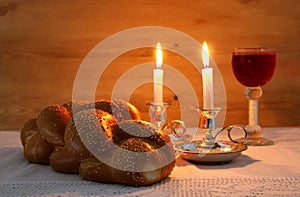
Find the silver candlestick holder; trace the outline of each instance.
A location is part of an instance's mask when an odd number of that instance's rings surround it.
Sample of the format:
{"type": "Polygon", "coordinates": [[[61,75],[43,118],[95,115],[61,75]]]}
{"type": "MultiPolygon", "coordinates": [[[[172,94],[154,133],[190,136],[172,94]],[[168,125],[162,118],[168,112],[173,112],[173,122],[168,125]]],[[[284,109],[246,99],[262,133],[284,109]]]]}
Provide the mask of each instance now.
{"type": "Polygon", "coordinates": [[[201,128],[204,132],[205,130],[205,137],[203,140],[201,144],[198,145],[202,148],[204,148],[211,149],[216,147],[216,136],[213,135],[213,131],[217,128],[216,123],[216,119],[217,115],[221,110],[221,108],[207,109],[196,108],[199,110],[201,115],[201,128]]]}
{"type": "Polygon", "coordinates": [[[216,117],[221,110],[221,108],[207,109],[197,108],[198,111],[200,111],[201,119],[201,131],[205,131],[205,137],[201,140],[196,140],[186,143],[182,143],[175,145],[175,151],[181,152],[181,156],[185,159],[189,161],[204,164],[220,164],[227,163],[238,157],[241,153],[243,151],[247,149],[247,146],[243,142],[247,137],[247,133],[244,126],[238,125],[231,125],[223,128],[217,131],[216,117]],[[241,130],[244,136],[241,141],[235,140],[232,134],[232,131],[237,129],[241,130]],[[216,138],[221,132],[226,130],[228,131],[227,135],[230,141],[217,141],[216,138]]]}
{"type": "Polygon", "coordinates": [[[156,128],[157,129],[161,129],[166,122],[167,116],[167,112],[166,110],[169,105],[168,103],[151,103],[147,104],[149,107],[149,114],[151,122],[156,128]]]}

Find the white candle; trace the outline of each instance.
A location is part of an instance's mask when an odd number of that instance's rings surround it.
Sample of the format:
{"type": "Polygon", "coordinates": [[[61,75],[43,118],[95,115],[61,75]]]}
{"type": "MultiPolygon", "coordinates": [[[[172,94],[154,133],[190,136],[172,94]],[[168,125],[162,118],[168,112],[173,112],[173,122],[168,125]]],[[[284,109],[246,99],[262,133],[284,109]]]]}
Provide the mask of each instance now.
{"type": "Polygon", "coordinates": [[[203,70],[202,68],[202,73],[203,91],[203,108],[206,109],[213,109],[214,107],[214,99],[213,80],[213,69],[209,67],[209,52],[208,47],[206,42],[203,43],[202,52],[202,57],[204,68],[203,70]]]}
{"type": "Polygon", "coordinates": [[[154,103],[162,104],[163,102],[163,74],[162,65],[163,59],[161,47],[159,42],[157,45],[156,52],[156,69],[153,70],[154,86],[154,103]]]}

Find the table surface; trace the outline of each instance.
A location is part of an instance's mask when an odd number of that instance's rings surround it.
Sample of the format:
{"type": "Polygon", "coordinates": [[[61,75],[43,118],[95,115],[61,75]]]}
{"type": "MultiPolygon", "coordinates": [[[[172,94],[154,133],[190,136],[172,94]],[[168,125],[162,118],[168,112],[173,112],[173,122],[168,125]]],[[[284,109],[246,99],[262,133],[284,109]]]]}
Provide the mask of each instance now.
{"type": "Polygon", "coordinates": [[[264,128],[263,131],[264,136],[274,141],[276,145],[259,147],[249,146],[247,150],[240,156],[230,163],[222,165],[198,165],[192,164],[180,158],[177,159],[175,167],[170,177],[159,183],[146,187],[130,187],[117,184],[105,184],[85,181],[78,175],[63,174],[54,172],[49,165],[41,165],[28,163],[23,156],[23,150],[19,138],[19,132],[15,131],[0,131],[0,196],[111,196],[220,196],[300,196],[300,128],[264,128]]]}

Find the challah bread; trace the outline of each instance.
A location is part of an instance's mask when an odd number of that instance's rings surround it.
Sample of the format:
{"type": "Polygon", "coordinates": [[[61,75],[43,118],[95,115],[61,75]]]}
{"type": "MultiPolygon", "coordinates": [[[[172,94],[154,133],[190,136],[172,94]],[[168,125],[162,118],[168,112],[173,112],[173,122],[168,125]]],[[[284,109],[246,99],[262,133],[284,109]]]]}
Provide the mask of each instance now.
{"type": "Polygon", "coordinates": [[[152,124],[141,120],[140,112],[131,104],[120,100],[108,101],[103,100],[92,103],[84,101],[75,101],[69,102],[63,105],[52,105],[45,108],[37,117],[26,122],[21,130],[20,138],[24,147],[24,157],[31,162],[45,164],[49,163],[55,171],[65,173],[78,173],[85,179],[93,181],[102,182],[118,183],[135,186],[143,186],[150,185],[163,179],[169,176],[175,165],[175,157],[174,150],[169,137],[164,131],[157,131],[152,124]]]}
{"type": "Polygon", "coordinates": [[[134,121],[127,120],[113,126],[112,131],[114,142],[119,143],[133,137],[136,138],[141,139],[146,142],[147,142],[157,149],[165,145],[170,142],[170,139],[168,135],[164,131],[160,130],[156,130],[156,129],[151,123],[144,121],[140,120],[134,121]]]}
{"type": "MultiPolygon", "coordinates": [[[[73,118],[69,121],[69,122],[67,126],[66,125],[64,140],[65,138],[65,145],[64,147],[66,150],[67,148],[69,152],[73,152],[76,157],[80,160],[91,156],[91,154],[89,151],[82,142],[80,137],[76,129],[76,127],[73,118]]],[[[85,117],[86,112],[84,111],[80,112],[79,111],[79,115],[84,119],[82,120],[86,120],[87,117],[85,117]]]]}
{"type": "Polygon", "coordinates": [[[117,122],[121,122],[125,120],[141,120],[141,114],[137,108],[133,105],[125,101],[121,100],[101,100],[91,103],[89,103],[85,105],[78,105],[78,103],[73,104],[76,108],[77,109],[73,109],[73,113],[78,113],[76,112],[88,109],[99,109],[109,113],[109,114],[113,115],[117,122]]]}
{"type": "Polygon", "coordinates": [[[37,119],[37,125],[39,129],[41,136],[51,145],[55,147],[56,146],[64,146],[64,136],[65,128],[71,118],[70,114],[65,107],[64,107],[60,105],[51,105],[42,110],[37,119]]]}
{"type": "Polygon", "coordinates": [[[79,170],[79,166],[81,161],[80,157],[77,156],[75,152],[70,149],[64,148],[60,147],[62,148],[56,148],[51,154],[49,158],[51,167],[56,171],[59,172],[63,173],[78,174],[79,170]]]}
{"type": "Polygon", "coordinates": [[[160,153],[163,157],[163,163],[167,163],[175,160],[174,151],[174,149],[169,136],[165,131],[161,130],[157,130],[151,123],[144,121],[124,121],[121,123],[117,124],[113,126],[112,132],[113,138],[115,143],[121,142],[130,138],[134,138],[144,140],[142,141],[146,142],[160,152],[160,153]]]}
{"type": "Polygon", "coordinates": [[[25,123],[21,129],[20,136],[21,142],[24,147],[26,139],[26,138],[37,132],[39,132],[39,130],[37,126],[36,121],[37,118],[32,118],[30,119],[25,123]]]}
{"type": "Polygon", "coordinates": [[[98,159],[93,156],[92,156],[81,161],[79,169],[80,175],[85,179],[91,181],[99,182],[104,183],[115,183],[115,177],[112,176],[115,169],[108,165],[103,162],[99,161],[98,159]]]}
{"type": "Polygon", "coordinates": [[[106,111],[114,116],[117,122],[121,122],[125,120],[141,120],[141,115],[139,111],[135,106],[128,102],[121,100],[115,100],[111,101],[104,101],[96,102],[95,105],[97,109],[101,109],[105,111],[106,111]],[[106,109],[102,109],[102,106],[106,106],[106,109]]]}
{"type": "MultiPolygon", "coordinates": [[[[102,100],[94,103],[89,103],[85,101],[77,101],[69,102],[63,105],[72,113],[72,115],[77,117],[77,124],[82,133],[87,133],[93,124],[96,131],[99,126],[98,122],[99,122],[103,132],[105,133],[105,136],[112,140],[112,135],[110,127],[116,124],[117,122],[112,114],[116,114],[120,121],[122,120],[141,119],[140,113],[136,107],[131,104],[121,100],[110,101],[102,100]],[[88,123],[90,128],[81,128],[82,125],[86,125],[88,123]],[[95,115],[99,121],[90,121],[94,119],[95,115]]],[[[82,141],[72,117],[65,129],[64,140],[65,144],[64,149],[59,149],[51,154],[50,159],[50,164],[55,171],[66,173],[78,173],[79,165],[80,161],[88,157],[93,156],[82,141]]]]}
{"type": "MultiPolygon", "coordinates": [[[[78,129],[81,133],[90,134],[96,134],[93,132],[103,133],[102,136],[111,140],[112,138],[111,131],[110,127],[116,123],[114,117],[108,113],[101,110],[93,109],[88,109],[77,112],[75,116],[71,119],[66,127],[64,139],[65,139],[65,144],[64,148],[56,150],[51,154],[50,159],[50,164],[55,171],[66,173],[78,173],[80,161],[84,159],[92,156],[91,152],[87,149],[85,144],[83,143],[79,134],[78,129]],[[76,123],[75,125],[73,118],[76,118],[76,123]],[[78,127],[76,129],[76,124],[78,127]]],[[[92,141],[93,138],[92,135],[86,143],[97,143],[92,141]]],[[[106,141],[102,139],[103,143],[106,141]]]]}
{"type": "Polygon", "coordinates": [[[23,152],[24,150],[24,157],[29,161],[34,163],[45,164],[49,164],[49,156],[54,149],[54,147],[53,147],[46,142],[41,136],[38,129],[36,121],[37,119],[35,118],[31,118],[33,119],[28,120],[23,126],[21,130],[20,136],[22,144],[24,147],[23,152]]]}
{"type": "Polygon", "coordinates": [[[119,148],[111,146],[109,154],[104,153],[97,158],[92,157],[82,160],[79,170],[80,175],[85,179],[93,181],[119,183],[134,186],[143,186],[150,185],[163,179],[169,176],[175,165],[175,159],[174,150],[170,142],[169,136],[164,134],[162,136],[163,131],[155,132],[155,127],[146,121],[131,120],[116,124],[113,127],[113,144],[119,148]],[[139,134],[136,136],[133,134],[139,134]]]}
{"type": "Polygon", "coordinates": [[[121,148],[128,151],[124,151],[119,149],[113,157],[112,162],[117,164],[118,169],[114,171],[113,175],[116,179],[118,183],[121,183],[125,185],[138,186],[147,186],[160,181],[170,175],[175,165],[175,158],[166,162],[164,154],[169,154],[174,156],[174,153],[172,151],[168,152],[162,152],[152,146],[148,143],[138,138],[129,138],[121,144],[121,148]],[[129,163],[125,164],[124,165],[124,160],[129,163]]]}
{"type": "Polygon", "coordinates": [[[73,101],[68,101],[68,102],[63,104],[62,106],[65,107],[72,117],[73,112],[73,110],[75,114],[78,111],[80,111],[84,109],[83,106],[85,106],[91,103],[93,103],[88,101],[82,100],[77,100],[73,101]]]}
{"type": "Polygon", "coordinates": [[[40,132],[35,132],[37,133],[34,133],[30,136],[26,138],[26,140],[24,148],[24,157],[29,161],[34,163],[45,164],[49,164],[49,155],[53,152],[54,148],[54,147],[50,145],[43,139],[39,133],[40,132]]]}

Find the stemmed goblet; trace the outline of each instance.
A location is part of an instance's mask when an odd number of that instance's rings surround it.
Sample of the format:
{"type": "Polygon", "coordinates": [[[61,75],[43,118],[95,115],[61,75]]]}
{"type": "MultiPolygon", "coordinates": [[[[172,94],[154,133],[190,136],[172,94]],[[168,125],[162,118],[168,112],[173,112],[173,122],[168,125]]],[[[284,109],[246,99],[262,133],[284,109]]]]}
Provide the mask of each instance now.
{"type": "Polygon", "coordinates": [[[258,123],[258,101],[262,94],[263,93],[261,87],[266,84],[270,81],[274,73],[276,64],[276,52],[274,48],[266,48],[259,47],[255,48],[237,48],[233,50],[232,57],[232,66],[233,72],[236,78],[242,85],[246,86],[245,95],[249,102],[249,123],[246,127],[248,134],[248,138],[244,143],[248,145],[261,146],[268,145],[272,145],[274,141],[262,137],[262,133],[260,125],[258,123]]]}

